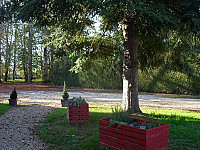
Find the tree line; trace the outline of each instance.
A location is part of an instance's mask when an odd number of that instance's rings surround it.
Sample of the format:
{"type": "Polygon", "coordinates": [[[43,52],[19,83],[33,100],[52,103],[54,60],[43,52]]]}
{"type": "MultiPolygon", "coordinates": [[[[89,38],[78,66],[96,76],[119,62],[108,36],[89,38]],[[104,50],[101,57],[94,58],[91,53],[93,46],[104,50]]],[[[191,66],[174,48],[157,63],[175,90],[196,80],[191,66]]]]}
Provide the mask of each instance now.
{"type": "MultiPolygon", "coordinates": [[[[7,22],[1,24],[0,43],[0,61],[0,68],[1,72],[0,77],[1,81],[6,81],[9,79],[23,78],[26,82],[30,83],[33,78],[42,78],[44,75],[44,68],[50,67],[44,65],[48,62],[44,62],[44,60],[46,60],[51,61],[49,57],[44,54],[46,54],[44,46],[45,44],[44,33],[44,28],[43,30],[35,27],[31,24],[23,23],[22,22],[12,23],[7,22]]],[[[49,55],[51,54],[49,51],[49,55]]]]}

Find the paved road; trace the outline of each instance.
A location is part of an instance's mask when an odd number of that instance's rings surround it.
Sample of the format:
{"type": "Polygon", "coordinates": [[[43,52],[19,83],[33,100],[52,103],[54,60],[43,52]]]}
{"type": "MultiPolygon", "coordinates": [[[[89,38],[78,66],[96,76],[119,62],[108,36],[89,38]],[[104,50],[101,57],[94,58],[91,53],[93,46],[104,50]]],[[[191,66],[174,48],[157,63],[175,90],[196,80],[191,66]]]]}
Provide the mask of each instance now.
{"type": "MultiPolygon", "coordinates": [[[[167,108],[174,109],[200,110],[200,99],[195,99],[175,98],[171,98],[163,97],[148,95],[139,95],[140,105],[140,106],[145,107],[167,108]]],[[[62,92],[52,91],[46,92],[48,91],[18,91],[18,104],[39,104],[43,105],[50,106],[60,107],[60,101],[62,92]]],[[[110,93],[87,92],[85,92],[87,91],[71,91],[73,92],[69,92],[70,97],[78,97],[80,96],[84,98],[90,103],[92,103],[104,105],[120,105],[120,104],[122,100],[122,94],[110,93]]],[[[4,103],[8,103],[9,94],[7,93],[0,93],[0,101],[4,103]]]]}

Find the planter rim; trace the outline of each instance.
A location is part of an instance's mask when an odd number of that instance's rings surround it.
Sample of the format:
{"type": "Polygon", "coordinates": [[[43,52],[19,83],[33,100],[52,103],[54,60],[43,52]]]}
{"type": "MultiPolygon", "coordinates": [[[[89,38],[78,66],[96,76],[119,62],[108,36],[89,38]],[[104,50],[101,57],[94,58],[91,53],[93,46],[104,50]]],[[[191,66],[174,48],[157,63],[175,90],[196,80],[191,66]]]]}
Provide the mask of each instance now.
{"type": "MultiPolygon", "coordinates": [[[[135,122],[133,121],[143,122],[147,121],[147,123],[154,123],[159,124],[157,123],[159,122],[149,121],[140,119],[136,119],[136,118],[132,121],[135,122]]],[[[148,131],[152,130],[159,127],[156,127],[148,129],[142,129],[135,127],[133,128],[136,128],[140,130],[145,131],[143,130],[148,131]]],[[[108,121],[109,123],[108,127],[110,124],[110,119],[112,118],[102,118],[104,119],[99,119],[103,121],[108,121]]],[[[116,126],[123,126],[132,127],[132,126],[127,125],[123,124],[116,123],[116,126]]],[[[161,126],[166,126],[167,128],[168,124],[159,123],[161,126]]]]}

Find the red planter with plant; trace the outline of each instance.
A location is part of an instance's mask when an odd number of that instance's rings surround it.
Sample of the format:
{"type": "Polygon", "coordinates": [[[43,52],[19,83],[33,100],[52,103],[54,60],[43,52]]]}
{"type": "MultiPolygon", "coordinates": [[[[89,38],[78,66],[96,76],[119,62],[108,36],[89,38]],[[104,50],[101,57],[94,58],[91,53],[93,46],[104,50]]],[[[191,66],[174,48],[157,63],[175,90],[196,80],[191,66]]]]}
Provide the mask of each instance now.
{"type": "Polygon", "coordinates": [[[119,124],[111,125],[110,123],[110,119],[101,119],[99,122],[99,142],[100,146],[104,146],[109,147],[112,149],[118,149],[131,150],[135,149],[144,150],[168,150],[168,146],[169,126],[166,124],[161,124],[154,122],[141,120],[139,119],[134,119],[135,124],[136,123],[143,123],[156,124],[159,126],[149,129],[141,129],[137,127],[133,127],[128,125],[119,124]]]}
{"type": "Polygon", "coordinates": [[[72,105],[68,105],[67,112],[67,117],[70,124],[77,123],[82,123],[88,121],[89,121],[89,104],[87,103],[85,104],[80,104],[77,106],[72,105]]]}

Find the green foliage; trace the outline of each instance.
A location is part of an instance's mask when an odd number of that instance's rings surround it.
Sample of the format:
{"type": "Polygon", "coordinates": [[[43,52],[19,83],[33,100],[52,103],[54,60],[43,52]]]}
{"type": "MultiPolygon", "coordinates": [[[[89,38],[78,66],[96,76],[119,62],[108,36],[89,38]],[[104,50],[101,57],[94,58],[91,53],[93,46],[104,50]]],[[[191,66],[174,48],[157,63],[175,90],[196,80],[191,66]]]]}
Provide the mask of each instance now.
{"type": "Polygon", "coordinates": [[[51,82],[52,82],[57,85],[62,85],[64,81],[65,81],[68,86],[80,86],[79,79],[78,80],[78,75],[74,73],[69,71],[72,67],[74,63],[75,59],[74,61],[75,58],[71,58],[64,56],[64,57],[59,58],[55,60],[52,67],[50,71],[50,78],[51,82]]]}
{"type": "Polygon", "coordinates": [[[17,94],[15,86],[11,94],[10,95],[10,99],[17,99],[17,94]]]}
{"type": "Polygon", "coordinates": [[[63,92],[62,95],[63,100],[67,100],[69,97],[69,93],[68,95],[66,84],[64,80],[63,92]]]}
{"type": "Polygon", "coordinates": [[[166,43],[164,42],[164,38],[161,32],[159,34],[157,33],[152,32],[150,33],[146,33],[144,37],[144,33],[140,32],[139,34],[138,51],[138,57],[139,65],[141,70],[145,70],[151,68],[153,68],[151,69],[157,68],[163,64],[164,64],[165,57],[166,51],[166,43]]]}
{"type": "Polygon", "coordinates": [[[112,59],[99,58],[101,59],[95,59],[97,60],[90,62],[93,64],[90,68],[86,70],[82,70],[78,73],[80,84],[84,87],[94,88],[109,89],[122,89],[122,60],[118,59],[110,58],[112,59]]]}
{"type": "Polygon", "coordinates": [[[131,113],[126,111],[123,111],[121,107],[120,108],[116,107],[114,108],[112,108],[111,120],[111,124],[120,123],[120,124],[125,122],[129,122],[129,123],[133,121],[133,118],[131,117],[131,113]]]}
{"type": "Polygon", "coordinates": [[[80,97],[76,98],[78,97],[74,97],[72,98],[67,100],[66,105],[67,106],[71,105],[75,106],[79,106],[81,104],[86,104],[86,102],[84,98],[80,97]]]}
{"type": "Polygon", "coordinates": [[[158,92],[165,93],[185,94],[199,94],[200,88],[200,80],[198,76],[197,75],[193,75],[189,78],[187,74],[179,72],[172,71],[168,71],[164,68],[162,68],[158,69],[145,71],[139,71],[139,91],[150,92],[155,92],[160,93],[158,92]]]}
{"type": "Polygon", "coordinates": [[[123,124],[125,125],[129,125],[140,128],[140,126],[145,126],[144,130],[145,129],[149,129],[157,127],[161,126],[160,125],[159,123],[147,123],[146,118],[143,118],[141,119],[146,121],[142,122],[134,122],[134,119],[131,112],[123,111],[122,108],[115,107],[114,110],[112,107],[112,112],[110,121],[110,125],[108,126],[116,125],[114,124],[118,124],[120,125],[116,128],[121,127],[119,126],[123,124]]]}

